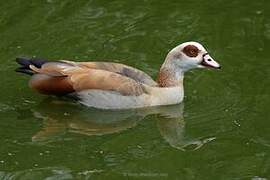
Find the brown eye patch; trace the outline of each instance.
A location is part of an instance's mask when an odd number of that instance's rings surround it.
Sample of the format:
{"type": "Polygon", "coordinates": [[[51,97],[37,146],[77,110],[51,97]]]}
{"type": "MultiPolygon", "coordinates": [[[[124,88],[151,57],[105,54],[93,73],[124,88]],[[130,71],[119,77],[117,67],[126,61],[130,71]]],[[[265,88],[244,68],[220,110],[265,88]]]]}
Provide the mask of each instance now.
{"type": "Polygon", "coordinates": [[[184,47],[183,51],[187,56],[192,57],[196,57],[198,55],[199,51],[199,50],[196,46],[192,45],[188,45],[184,47]]]}

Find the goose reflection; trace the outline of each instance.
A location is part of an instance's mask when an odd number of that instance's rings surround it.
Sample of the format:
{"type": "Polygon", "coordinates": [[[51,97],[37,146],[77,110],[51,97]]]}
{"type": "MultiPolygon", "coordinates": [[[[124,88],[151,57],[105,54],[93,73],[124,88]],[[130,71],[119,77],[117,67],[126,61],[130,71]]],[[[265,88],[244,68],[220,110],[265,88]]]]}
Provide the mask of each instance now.
{"type": "Polygon", "coordinates": [[[43,128],[32,137],[32,142],[47,142],[54,141],[59,138],[64,134],[68,132],[86,135],[89,136],[97,136],[116,133],[135,127],[140,121],[144,120],[146,116],[153,115],[157,115],[156,121],[158,129],[161,135],[170,146],[182,150],[196,150],[206,143],[214,139],[215,138],[201,139],[190,139],[185,136],[185,123],[183,114],[184,108],[184,104],[169,106],[165,106],[142,109],[114,111],[102,110],[82,107],[77,104],[49,98],[44,101],[35,109],[33,111],[34,116],[43,120],[43,128]]]}

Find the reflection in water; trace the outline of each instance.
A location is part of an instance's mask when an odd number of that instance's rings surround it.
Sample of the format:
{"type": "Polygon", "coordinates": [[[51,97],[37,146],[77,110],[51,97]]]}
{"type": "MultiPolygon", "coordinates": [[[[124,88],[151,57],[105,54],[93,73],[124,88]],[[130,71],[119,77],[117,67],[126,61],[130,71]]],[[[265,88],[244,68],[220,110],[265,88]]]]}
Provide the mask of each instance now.
{"type": "Polygon", "coordinates": [[[196,150],[206,143],[215,139],[213,138],[203,139],[203,140],[187,138],[185,136],[185,123],[183,115],[184,106],[183,104],[163,107],[153,107],[144,109],[124,110],[114,111],[102,110],[90,108],[86,108],[74,103],[67,104],[67,102],[49,98],[42,102],[33,112],[35,117],[43,119],[43,128],[32,137],[33,142],[48,142],[57,140],[62,135],[68,132],[86,135],[88,136],[112,134],[126,130],[135,126],[148,115],[158,115],[157,122],[157,126],[162,136],[172,147],[183,150],[196,150]]]}

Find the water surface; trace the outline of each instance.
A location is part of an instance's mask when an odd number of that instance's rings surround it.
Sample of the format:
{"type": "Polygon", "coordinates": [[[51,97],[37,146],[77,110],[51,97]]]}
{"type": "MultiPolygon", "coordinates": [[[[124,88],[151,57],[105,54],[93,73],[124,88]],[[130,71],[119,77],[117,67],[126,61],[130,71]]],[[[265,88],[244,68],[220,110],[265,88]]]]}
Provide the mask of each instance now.
{"type": "Polygon", "coordinates": [[[0,3],[0,83],[0,179],[154,179],[269,179],[270,175],[269,96],[270,78],[269,63],[270,17],[269,4],[265,0],[253,1],[237,0],[233,1],[219,0],[204,1],[200,0],[175,0],[163,1],[145,0],[139,1],[131,0],[127,1],[117,0],[110,1],[100,0],[64,0],[31,1],[13,0],[0,3]],[[223,67],[222,71],[195,70],[185,75],[185,99],[183,104],[174,106],[115,112],[92,109],[59,99],[40,95],[30,90],[27,85],[28,77],[14,73],[17,64],[13,61],[17,56],[38,57],[53,59],[69,59],[78,61],[99,60],[109,60],[134,66],[155,77],[168,51],[179,43],[190,40],[198,41],[205,45],[209,52],[223,67]]]}

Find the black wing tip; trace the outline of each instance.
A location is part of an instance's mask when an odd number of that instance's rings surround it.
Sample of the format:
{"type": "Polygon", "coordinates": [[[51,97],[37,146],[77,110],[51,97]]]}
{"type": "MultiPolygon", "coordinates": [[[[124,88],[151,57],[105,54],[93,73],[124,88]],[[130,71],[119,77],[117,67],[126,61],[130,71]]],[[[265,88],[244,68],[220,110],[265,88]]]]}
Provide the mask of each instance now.
{"type": "Polygon", "coordinates": [[[40,67],[47,62],[49,61],[47,60],[35,58],[19,57],[15,58],[16,62],[21,66],[14,70],[17,72],[24,73],[24,74],[33,75],[34,73],[30,68],[30,67],[28,66],[33,65],[38,68],[42,68],[40,67]]]}
{"type": "Polygon", "coordinates": [[[30,63],[31,59],[22,57],[17,57],[16,60],[17,63],[23,66],[28,66],[32,63],[30,63]]]}
{"type": "Polygon", "coordinates": [[[17,63],[24,67],[29,67],[29,65],[33,65],[37,67],[37,68],[41,68],[42,65],[50,61],[44,59],[38,58],[33,58],[21,57],[17,57],[16,60],[17,63]]]}
{"type": "Polygon", "coordinates": [[[32,75],[35,73],[30,69],[22,67],[18,67],[20,68],[15,69],[15,72],[24,73],[25,74],[32,75]]]}

